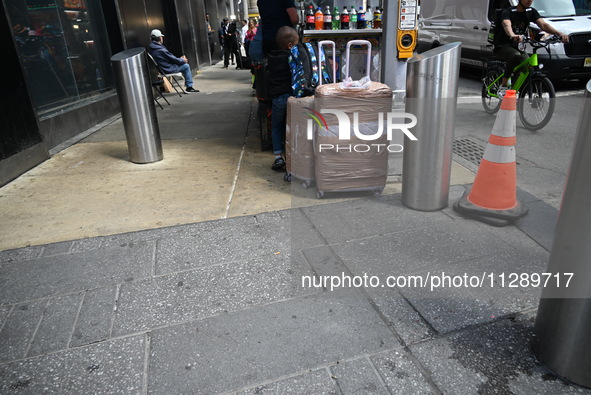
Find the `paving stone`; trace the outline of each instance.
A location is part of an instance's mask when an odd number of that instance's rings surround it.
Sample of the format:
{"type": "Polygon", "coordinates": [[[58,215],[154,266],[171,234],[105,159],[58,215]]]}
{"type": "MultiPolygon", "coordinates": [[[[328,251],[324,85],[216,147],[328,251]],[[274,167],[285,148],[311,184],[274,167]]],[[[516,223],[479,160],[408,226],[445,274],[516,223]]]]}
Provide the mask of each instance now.
{"type": "Polygon", "coordinates": [[[25,261],[37,258],[41,255],[43,248],[42,246],[34,246],[30,247],[27,247],[15,249],[7,250],[0,251],[0,264],[16,262],[25,261]]]}
{"type": "Polygon", "coordinates": [[[117,287],[107,287],[86,291],[73,334],[70,346],[73,347],[108,339],[110,335],[116,299],[117,287]]]}
{"type": "Polygon", "coordinates": [[[450,267],[460,261],[493,254],[505,250],[513,250],[513,247],[468,222],[452,226],[439,224],[431,227],[416,229],[334,245],[333,249],[353,274],[360,275],[377,276],[381,278],[381,282],[385,287],[388,276],[399,276],[424,271],[450,267]]]}
{"type": "Polygon", "coordinates": [[[305,374],[271,383],[261,385],[247,390],[236,392],[235,395],[254,395],[277,394],[303,394],[326,395],[338,395],[334,381],[329,377],[327,370],[322,370],[318,370],[305,374]]]}
{"type": "Polygon", "coordinates": [[[402,350],[394,350],[370,358],[392,394],[434,394],[439,393],[436,389],[431,386],[406,352],[402,350]]]}
{"type": "Polygon", "coordinates": [[[282,254],[272,255],[248,261],[230,263],[123,284],[121,288],[113,331],[114,335],[121,335],[188,321],[285,299],[300,295],[314,293],[321,290],[301,288],[301,275],[312,275],[310,267],[301,257],[282,254]]]}
{"type": "Polygon", "coordinates": [[[317,275],[321,278],[325,276],[339,276],[343,273],[348,273],[348,269],[333,252],[331,248],[327,246],[322,246],[301,250],[304,256],[308,262],[314,269],[317,275]]]}
{"type": "Polygon", "coordinates": [[[435,332],[428,323],[400,293],[398,289],[382,288],[370,288],[366,290],[372,299],[376,307],[395,331],[407,345],[422,341],[435,335],[435,332]]]}
{"type": "MultiPolygon", "coordinates": [[[[398,334],[408,344],[420,341],[433,335],[434,333],[421,317],[396,289],[385,287],[373,288],[369,286],[364,289],[372,299],[376,306],[398,334]]],[[[349,269],[343,265],[341,261],[334,255],[330,247],[326,246],[322,246],[304,250],[303,253],[307,260],[314,269],[317,276],[336,276],[340,277],[344,273],[350,275],[349,269]]],[[[321,281],[317,281],[314,285],[320,285],[321,281]]],[[[329,287],[326,288],[330,289],[330,282],[328,282],[329,287]]]]}
{"type": "Polygon", "coordinates": [[[511,393],[520,394],[590,394],[591,390],[585,390],[579,387],[565,384],[537,361],[531,350],[531,340],[533,328],[533,319],[524,320],[519,318],[513,320],[507,319],[473,329],[457,332],[441,338],[411,346],[411,351],[426,368],[437,385],[446,394],[469,394],[482,393],[507,394],[511,393]]]}
{"type": "Polygon", "coordinates": [[[1,331],[3,326],[5,322],[13,307],[14,306],[0,306],[0,333],[1,331]]]}
{"type": "Polygon", "coordinates": [[[357,360],[342,362],[337,365],[331,365],[330,370],[339,388],[343,394],[368,394],[385,395],[391,393],[385,388],[384,384],[378,376],[374,367],[369,359],[364,358],[357,360]]]}
{"type": "Polygon", "coordinates": [[[41,300],[29,303],[15,305],[10,315],[8,316],[0,334],[0,363],[18,359],[25,357],[31,341],[36,330],[44,310],[47,304],[47,300],[41,300]]]}
{"type": "Polygon", "coordinates": [[[94,394],[141,394],[144,375],[145,335],[103,342],[84,347],[59,352],[7,364],[0,365],[0,393],[55,394],[63,395],[94,394]]]}
{"type": "Polygon", "coordinates": [[[152,331],[151,358],[149,370],[149,388],[151,393],[183,393],[188,392],[212,394],[253,386],[284,376],[307,370],[313,370],[329,363],[390,349],[401,347],[397,341],[368,303],[350,292],[326,293],[267,305],[243,311],[221,315],[190,323],[152,331]]]}
{"type": "MultiPolygon", "coordinates": [[[[541,294],[541,287],[525,287],[509,279],[519,279],[522,273],[540,273],[544,271],[547,253],[540,248],[540,252],[536,254],[525,254],[520,251],[509,251],[459,263],[452,268],[444,269],[445,274],[451,279],[445,285],[432,290],[428,288],[410,287],[399,290],[430,324],[434,328],[440,333],[456,330],[471,325],[493,321],[498,317],[537,308],[541,294]],[[458,281],[455,287],[452,283],[452,277],[465,277],[480,281],[484,278],[483,287],[473,286],[465,286],[458,281]],[[505,279],[503,287],[502,275],[505,279]]],[[[419,274],[426,278],[426,272],[419,274]]],[[[442,272],[434,273],[441,277],[442,272]]]]}
{"type": "Polygon", "coordinates": [[[93,238],[89,238],[74,241],[71,250],[72,253],[77,253],[91,251],[96,250],[100,248],[104,239],[103,237],[97,237],[93,238]]]}
{"type": "Polygon", "coordinates": [[[48,256],[63,255],[69,253],[72,247],[73,242],[69,241],[65,242],[56,243],[45,245],[43,249],[42,256],[46,257],[48,256]]]}
{"type": "Polygon", "coordinates": [[[526,234],[533,239],[547,250],[551,252],[555,230],[559,216],[558,210],[542,201],[533,201],[535,202],[528,203],[529,213],[517,222],[516,226],[526,234]]]}
{"type": "Polygon", "coordinates": [[[21,301],[41,298],[105,286],[120,283],[130,278],[144,278],[150,276],[153,264],[154,245],[150,243],[129,244],[124,247],[112,246],[81,253],[40,258],[20,263],[18,265],[10,264],[0,265],[0,303],[15,303],[21,301]]]}
{"type": "Polygon", "coordinates": [[[329,244],[341,243],[341,242],[417,228],[448,222],[449,218],[438,212],[421,212],[410,210],[404,207],[399,200],[399,195],[370,199],[363,199],[328,205],[315,206],[302,209],[305,214],[310,218],[316,228],[326,239],[329,244]]]}
{"type": "Polygon", "coordinates": [[[299,247],[318,245],[322,242],[314,238],[315,234],[310,223],[297,211],[293,211],[282,216],[277,213],[269,213],[254,217],[244,217],[222,221],[205,223],[191,227],[190,231],[177,234],[173,237],[162,239],[158,241],[156,274],[165,274],[223,263],[244,260],[259,256],[265,256],[279,252],[284,253],[299,247]]]}
{"type": "Polygon", "coordinates": [[[52,299],[44,312],[43,317],[29,351],[27,356],[33,356],[55,351],[67,349],[70,341],[83,296],[83,293],[77,293],[57,297],[52,299]]]}

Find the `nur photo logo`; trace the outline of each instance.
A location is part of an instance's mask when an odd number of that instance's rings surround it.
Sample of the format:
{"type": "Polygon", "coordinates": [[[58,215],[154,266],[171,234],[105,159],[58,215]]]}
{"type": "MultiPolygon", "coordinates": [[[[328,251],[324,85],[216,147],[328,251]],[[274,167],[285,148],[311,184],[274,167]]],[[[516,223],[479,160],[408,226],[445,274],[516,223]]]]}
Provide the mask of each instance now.
{"type": "MultiPolygon", "coordinates": [[[[410,130],[417,124],[417,118],[412,114],[404,112],[389,112],[385,114],[380,112],[375,122],[368,123],[371,125],[377,125],[375,130],[371,130],[372,134],[364,133],[360,130],[359,113],[355,112],[352,114],[353,120],[345,111],[333,109],[322,109],[318,112],[311,108],[306,107],[305,110],[310,111],[305,114],[311,118],[307,120],[307,140],[313,140],[314,136],[314,121],[320,130],[329,131],[329,126],[323,114],[330,114],[336,117],[338,124],[338,141],[351,141],[352,133],[356,139],[363,141],[376,141],[382,139],[385,131],[387,140],[391,142],[394,131],[401,131],[411,140],[416,141],[417,139],[410,130]],[[409,119],[411,122],[404,122],[409,119]]],[[[392,153],[402,152],[404,147],[400,144],[389,144],[377,143],[367,144],[363,143],[349,144],[328,144],[324,143],[319,145],[319,151],[328,150],[355,152],[368,152],[374,149],[380,152],[385,149],[392,153]]],[[[366,130],[369,124],[365,123],[366,130]]]]}

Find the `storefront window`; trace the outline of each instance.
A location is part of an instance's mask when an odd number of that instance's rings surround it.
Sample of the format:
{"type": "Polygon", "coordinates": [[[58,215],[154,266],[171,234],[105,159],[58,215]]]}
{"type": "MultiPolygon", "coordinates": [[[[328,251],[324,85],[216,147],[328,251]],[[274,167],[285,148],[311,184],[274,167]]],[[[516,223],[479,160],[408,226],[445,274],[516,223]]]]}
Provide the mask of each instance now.
{"type": "Polygon", "coordinates": [[[105,73],[110,73],[108,55],[104,56],[105,48],[100,49],[98,45],[108,46],[107,42],[97,42],[96,37],[104,36],[104,23],[100,9],[87,8],[87,0],[6,0],[10,20],[33,102],[40,114],[49,112],[112,88],[106,81],[112,80],[105,77],[105,73]]]}

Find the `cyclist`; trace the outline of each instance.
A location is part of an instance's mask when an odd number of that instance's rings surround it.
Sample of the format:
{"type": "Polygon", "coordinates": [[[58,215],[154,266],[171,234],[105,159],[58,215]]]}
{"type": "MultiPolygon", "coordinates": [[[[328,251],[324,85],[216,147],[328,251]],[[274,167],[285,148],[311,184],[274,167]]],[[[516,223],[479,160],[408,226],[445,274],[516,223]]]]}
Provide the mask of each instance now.
{"type": "Polygon", "coordinates": [[[500,29],[499,34],[495,34],[494,52],[496,56],[502,59],[507,63],[505,76],[502,80],[497,95],[502,99],[507,89],[508,78],[512,70],[529,57],[524,51],[520,50],[518,44],[523,41],[523,36],[529,26],[530,22],[534,23],[543,31],[547,33],[559,35],[561,39],[565,43],[569,41],[568,35],[561,33],[545,21],[540,15],[536,9],[532,7],[533,0],[519,0],[516,7],[505,8],[502,12],[500,17],[502,28],[500,29]]]}

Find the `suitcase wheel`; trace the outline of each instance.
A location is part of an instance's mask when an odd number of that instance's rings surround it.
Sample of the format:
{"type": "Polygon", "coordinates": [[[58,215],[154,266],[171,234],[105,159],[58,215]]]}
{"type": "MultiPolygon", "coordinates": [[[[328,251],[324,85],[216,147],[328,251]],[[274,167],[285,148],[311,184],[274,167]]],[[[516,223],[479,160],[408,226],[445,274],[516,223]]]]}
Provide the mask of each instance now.
{"type": "Polygon", "coordinates": [[[303,181],[301,185],[301,187],[304,189],[306,189],[311,185],[311,181],[303,181]]]}
{"type": "Polygon", "coordinates": [[[381,196],[382,192],[383,192],[383,188],[379,189],[373,190],[373,195],[374,197],[378,197],[381,196]]]}
{"type": "Polygon", "coordinates": [[[317,191],[317,197],[318,199],[322,199],[324,196],[324,192],[322,191],[317,191]]]}
{"type": "Polygon", "coordinates": [[[284,176],[284,180],[287,182],[291,182],[292,177],[291,173],[287,172],[284,176]]]}

